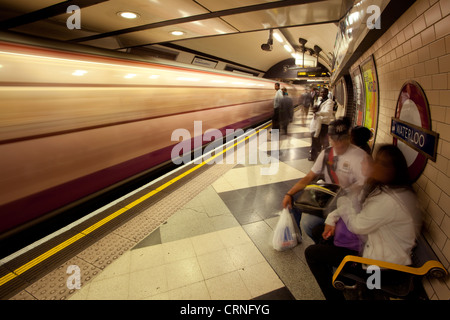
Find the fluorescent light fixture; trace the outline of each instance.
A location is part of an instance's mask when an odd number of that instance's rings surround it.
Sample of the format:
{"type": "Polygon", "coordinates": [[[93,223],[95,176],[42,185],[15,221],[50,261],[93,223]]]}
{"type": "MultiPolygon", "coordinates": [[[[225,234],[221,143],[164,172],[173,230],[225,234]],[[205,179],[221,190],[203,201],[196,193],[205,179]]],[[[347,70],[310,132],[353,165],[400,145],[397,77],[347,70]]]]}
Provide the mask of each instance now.
{"type": "Polygon", "coordinates": [[[278,42],[282,43],[284,41],[283,39],[278,32],[274,32],[276,33],[273,33],[273,35],[278,42]]]}
{"type": "Polygon", "coordinates": [[[118,12],[117,14],[123,18],[128,19],[135,19],[139,17],[140,16],[136,13],[132,12],[118,12]]]}
{"type": "Polygon", "coordinates": [[[285,50],[289,52],[293,52],[292,47],[291,49],[291,45],[290,47],[287,43],[286,45],[284,45],[285,50]]]}
{"type": "Polygon", "coordinates": [[[185,32],[181,31],[179,31],[175,30],[177,31],[172,31],[171,34],[177,36],[181,36],[185,34],[185,32]]]}

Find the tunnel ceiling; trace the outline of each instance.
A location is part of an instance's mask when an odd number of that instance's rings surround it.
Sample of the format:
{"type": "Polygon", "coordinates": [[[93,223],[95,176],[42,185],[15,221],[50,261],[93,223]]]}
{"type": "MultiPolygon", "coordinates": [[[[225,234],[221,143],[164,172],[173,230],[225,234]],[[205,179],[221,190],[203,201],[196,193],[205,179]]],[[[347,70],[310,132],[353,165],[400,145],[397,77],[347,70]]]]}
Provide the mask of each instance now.
{"type": "MultiPolygon", "coordinates": [[[[200,57],[220,61],[259,73],[264,74],[282,62],[292,58],[291,52],[286,51],[285,44],[297,53],[302,47],[298,38],[305,39],[304,47],[308,55],[318,57],[318,65],[332,72],[337,35],[347,33],[351,27],[342,27],[344,21],[348,22],[349,14],[368,6],[367,0],[167,0],[83,0],[71,1],[49,0],[0,0],[0,30],[105,49],[125,51],[144,55],[173,59],[181,51],[187,51],[200,57]],[[138,16],[134,19],[127,19],[120,16],[121,12],[133,12],[138,16]],[[270,42],[269,37],[273,43],[270,51],[262,50],[261,46],[270,42]],[[321,50],[313,52],[316,45],[321,50]],[[276,40],[279,35],[283,42],[276,40]],[[179,35],[171,34],[178,30],[179,35]]],[[[292,76],[296,64],[291,64],[288,73],[292,76]]],[[[367,29],[364,21],[359,21],[360,30],[367,29]]],[[[386,6],[389,0],[374,0],[386,6]]]]}

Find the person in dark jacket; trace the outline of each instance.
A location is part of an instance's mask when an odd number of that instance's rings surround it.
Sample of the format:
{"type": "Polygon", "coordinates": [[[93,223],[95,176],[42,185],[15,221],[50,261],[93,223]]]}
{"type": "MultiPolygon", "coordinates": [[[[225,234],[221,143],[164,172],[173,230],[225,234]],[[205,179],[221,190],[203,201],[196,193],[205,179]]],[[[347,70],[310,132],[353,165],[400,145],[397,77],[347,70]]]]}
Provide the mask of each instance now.
{"type": "Polygon", "coordinates": [[[280,113],[279,114],[280,128],[281,134],[287,134],[287,128],[289,123],[291,119],[291,115],[293,114],[293,103],[292,99],[288,96],[287,90],[284,86],[282,89],[283,94],[283,98],[281,101],[280,113]]]}

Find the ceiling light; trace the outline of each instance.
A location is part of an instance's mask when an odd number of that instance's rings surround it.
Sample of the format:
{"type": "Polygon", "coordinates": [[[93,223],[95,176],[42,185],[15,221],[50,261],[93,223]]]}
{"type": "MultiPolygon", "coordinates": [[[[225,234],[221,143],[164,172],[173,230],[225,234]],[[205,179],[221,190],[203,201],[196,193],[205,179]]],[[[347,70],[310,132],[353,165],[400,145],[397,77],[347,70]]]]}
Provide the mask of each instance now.
{"type": "Polygon", "coordinates": [[[285,50],[289,52],[292,52],[293,51],[291,47],[290,46],[286,44],[287,45],[284,45],[285,50]]]}
{"type": "Polygon", "coordinates": [[[181,36],[185,34],[185,32],[181,31],[172,31],[171,34],[177,36],[181,36]]]}
{"type": "Polygon", "coordinates": [[[277,33],[274,33],[273,36],[275,37],[278,42],[282,43],[283,41],[282,37],[277,33]]]}
{"type": "Polygon", "coordinates": [[[131,19],[135,19],[139,17],[140,16],[136,13],[132,12],[118,12],[118,15],[122,17],[122,18],[131,19]]]}

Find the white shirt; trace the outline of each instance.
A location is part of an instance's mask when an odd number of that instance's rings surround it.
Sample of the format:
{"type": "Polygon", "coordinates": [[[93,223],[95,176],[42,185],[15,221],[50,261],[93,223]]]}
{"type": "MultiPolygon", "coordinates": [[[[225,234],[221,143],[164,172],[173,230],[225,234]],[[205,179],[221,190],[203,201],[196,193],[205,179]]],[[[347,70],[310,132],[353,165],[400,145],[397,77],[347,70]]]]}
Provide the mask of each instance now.
{"type": "MultiPolygon", "coordinates": [[[[354,184],[361,186],[363,185],[366,179],[362,172],[362,166],[361,164],[364,158],[367,157],[367,153],[361,149],[352,144],[350,144],[344,155],[338,155],[337,166],[335,171],[339,180],[339,184],[342,188],[346,188],[354,184]]],[[[323,161],[325,150],[322,150],[313,166],[310,170],[317,174],[324,173],[325,181],[330,184],[333,181],[329,175],[326,166],[323,166],[323,161]]]]}
{"type": "Polygon", "coordinates": [[[387,187],[380,189],[376,189],[366,200],[363,204],[361,210],[355,210],[349,197],[342,197],[338,199],[337,209],[328,215],[325,223],[334,226],[340,216],[349,230],[356,234],[364,236],[367,238],[364,245],[362,257],[404,265],[411,265],[411,260],[410,253],[415,244],[415,240],[420,231],[421,219],[421,213],[417,204],[417,200],[415,195],[412,191],[405,188],[397,189],[391,189],[387,187]]]}

